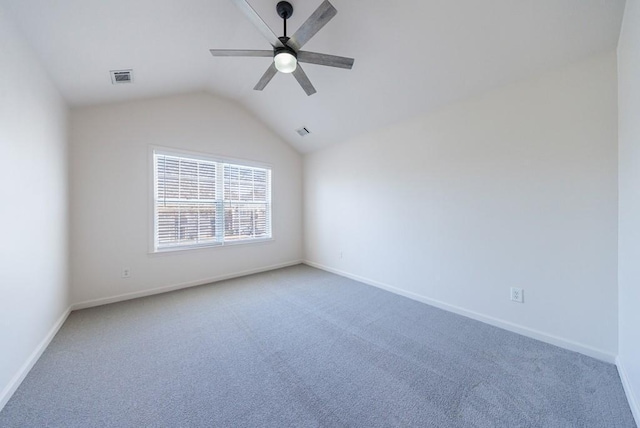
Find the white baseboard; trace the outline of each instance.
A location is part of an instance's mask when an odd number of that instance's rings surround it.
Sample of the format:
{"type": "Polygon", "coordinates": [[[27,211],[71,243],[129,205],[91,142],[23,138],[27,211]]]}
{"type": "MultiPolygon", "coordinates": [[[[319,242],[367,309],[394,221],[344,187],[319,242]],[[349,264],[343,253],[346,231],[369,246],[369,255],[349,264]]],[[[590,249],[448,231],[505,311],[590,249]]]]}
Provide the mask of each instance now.
{"type": "Polygon", "coordinates": [[[71,310],[78,310],[138,298],[177,290],[221,281],[267,271],[278,269],[303,263],[302,259],[293,261],[232,273],[173,285],[160,287],[147,290],[140,291],[122,294],[114,296],[90,300],[77,303],[71,305],[71,310]]]}
{"type": "Polygon", "coordinates": [[[48,346],[68,317],[71,311],[71,307],[68,307],[54,324],[47,334],[32,353],[27,359],[5,388],[0,393],[0,412],[12,396],[48,346]]]}
{"type": "Polygon", "coordinates": [[[608,363],[615,363],[616,355],[576,342],[503,320],[472,311],[424,296],[403,290],[393,286],[323,265],[305,259],[304,264],[361,282],[432,306],[476,320],[513,332],[573,351],[601,360],[608,363]]]}
{"type": "Polygon", "coordinates": [[[637,425],[640,426],[640,402],[635,395],[633,390],[625,368],[620,358],[616,356],[616,364],[626,396],[637,425]]]}

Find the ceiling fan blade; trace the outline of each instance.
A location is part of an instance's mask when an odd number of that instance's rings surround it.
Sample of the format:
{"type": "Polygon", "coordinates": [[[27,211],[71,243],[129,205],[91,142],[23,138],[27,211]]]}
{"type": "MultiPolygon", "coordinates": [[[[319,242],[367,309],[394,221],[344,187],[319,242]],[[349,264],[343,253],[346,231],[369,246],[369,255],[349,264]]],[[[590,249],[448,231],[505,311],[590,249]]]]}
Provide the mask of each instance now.
{"type": "Polygon", "coordinates": [[[242,11],[249,20],[268,41],[275,47],[282,47],[283,45],[278,38],[264,21],[260,17],[257,13],[246,0],[232,0],[235,5],[242,11]]]}
{"type": "Polygon", "coordinates": [[[288,45],[298,51],[305,44],[325,25],[337,14],[337,11],[333,5],[327,0],[325,0],[305,22],[301,26],[290,39],[287,43],[288,45]]]}
{"type": "Polygon", "coordinates": [[[297,53],[297,59],[301,62],[334,67],[347,69],[351,69],[354,63],[354,59],[345,57],[331,55],[319,53],[305,51],[301,51],[297,53]]]}
{"type": "Polygon", "coordinates": [[[311,83],[306,74],[299,63],[296,68],[292,73],[305,92],[308,96],[312,95],[317,92],[311,83]]]}
{"type": "Polygon", "coordinates": [[[210,49],[211,54],[216,57],[273,57],[273,50],[242,50],[220,49],[210,49]]]}
{"type": "Polygon", "coordinates": [[[275,63],[272,63],[270,67],[268,68],[254,88],[254,90],[257,90],[262,91],[271,80],[276,75],[277,71],[276,66],[275,68],[275,63]]]}

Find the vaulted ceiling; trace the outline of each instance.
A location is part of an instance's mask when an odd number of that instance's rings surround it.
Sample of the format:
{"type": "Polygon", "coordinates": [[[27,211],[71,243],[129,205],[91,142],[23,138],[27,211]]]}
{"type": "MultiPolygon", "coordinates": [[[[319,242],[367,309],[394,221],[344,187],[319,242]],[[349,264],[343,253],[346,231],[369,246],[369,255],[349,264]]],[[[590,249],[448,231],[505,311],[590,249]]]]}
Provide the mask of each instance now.
{"type": "MultiPolygon", "coordinates": [[[[6,11],[30,43],[71,107],[202,90],[238,101],[301,152],[309,152],[487,90],[494,87],[531,76],[616,47],[625,0],[433,0],[381,1],[330,0],[339,13],[305,46],[306,50],[356,58],[352,71],[306,64],[304,69],[318,92],[308,98],[291,75],[278,74],[262,93],[252,89],[270,63],[271,58],[213,58],[208,49],[269,49],[269,44],[230,0],[0,0],[0,6],[6,11]],[[135,83],[127,85],[112,86],[108,70],[133,68],[135,83]],[[294,129],[306,125],[312,133],[302,139],[294,129]]],[[[282,35],[282,22],[275,12],[276,0],[248,0],[276,34],[282,35]]],[[[290,34],[318,7],[322,0],[290,0],[295,9],[288,25],[290,34]]]]}

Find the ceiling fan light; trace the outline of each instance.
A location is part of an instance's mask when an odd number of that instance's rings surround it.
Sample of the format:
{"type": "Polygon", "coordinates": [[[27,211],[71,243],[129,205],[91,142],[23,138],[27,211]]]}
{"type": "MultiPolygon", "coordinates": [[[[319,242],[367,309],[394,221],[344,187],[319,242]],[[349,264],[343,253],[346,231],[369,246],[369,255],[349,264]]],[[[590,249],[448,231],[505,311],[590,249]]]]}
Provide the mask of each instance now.
{"type": "Polygon", "coordinates": [[[284,51],[276,54],[274,58],[275,67],[279,71],[283,73],[291,73],[296,70],[297,66],[297,58],[293,54],[289,52],[284,51]]]}

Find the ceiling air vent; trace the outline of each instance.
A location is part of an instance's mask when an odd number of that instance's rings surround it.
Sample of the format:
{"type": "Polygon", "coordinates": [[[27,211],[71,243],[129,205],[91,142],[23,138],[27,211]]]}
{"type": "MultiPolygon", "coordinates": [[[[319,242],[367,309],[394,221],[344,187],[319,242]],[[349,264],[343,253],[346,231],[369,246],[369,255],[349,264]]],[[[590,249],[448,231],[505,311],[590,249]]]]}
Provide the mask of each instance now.
{"type": "Polygon", "coordinates": [[[110,72],[111,76],[112,84],[118,84],[131,83],[133,80],[132,70],[130,69],[128,70],[111,70],[110,72]]]}
{"type": "Polygon", "coordinates": [[[306,127],[302,127],[302,128],[296,130],[296,131],[299,135],[303,137],[309,134],[310,134],[310,132],[306,127]]]}

